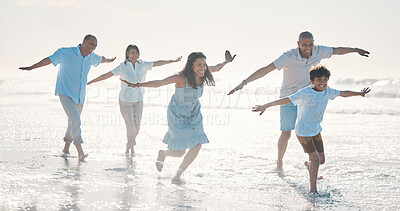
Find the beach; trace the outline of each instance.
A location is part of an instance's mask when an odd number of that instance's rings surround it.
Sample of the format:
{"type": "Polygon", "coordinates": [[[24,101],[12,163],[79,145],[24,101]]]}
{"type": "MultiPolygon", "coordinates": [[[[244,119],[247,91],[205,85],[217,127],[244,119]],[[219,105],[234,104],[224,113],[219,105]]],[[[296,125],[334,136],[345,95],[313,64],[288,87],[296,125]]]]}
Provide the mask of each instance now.
{"type": "MultiPolygon", "coordinates": [[[[54,78],[33,78],[28,79],[14,78],[1,80],[0,123],[0,210],[109,210],[113,209],[150,210],[192,209],[197,210],[350,210],[400,210],[400,150],[399,139],[400,119],[398,89],[391,94],[372,95],[376,91],[387,85],[384,81],[359,83],[349,82],[336,83],[337,88],[360,89],[365,85],[374,85],[370,97],[339,98],[329,102],[322,126],[322,135],[325,147],[326,163],[320,166],[319,174],[325,178],[317,182],[320,195],[309,195],[308,173],[303,164],[307,158],[293,132],[285,155],[283,172],[276,171],[277,141],[279,134],[279,108],[271,108],[261,116],[251,111],[251,105],[269,101],[278,96],[265,97],[256,87],[231,97],[224,97],[229,87],[225,84],[204,88],[211,91],[203,95],[202,108],[205,131],[211,143],[202,146],[198,157],[183,175],[183,184],[171,184],[171,179],[183,158],[167,158],[163,171],[159,174],[154,165],[158,150],[167,148],[161,141],[167,129],[166,112],[168,101],[172,93],[173,87],[153,91],[149,90],[145,93],[143,120],[135,149],[136,156],[125,156],[126,130],[117,102],[118,84],[117,79],[88,88],[87,100],[82,113],[82,133],[84,141],[83,148],[90,155],[85,162],[79,162],[74,148],[70,149],[71,155],[67,158],[61,157],[61,150],[64,144],[62,139],[67,125],[67,118],[58,99],[54,94],[54,78]]],[[[395,87],[400,87],[392,81],[395,87]]]]}

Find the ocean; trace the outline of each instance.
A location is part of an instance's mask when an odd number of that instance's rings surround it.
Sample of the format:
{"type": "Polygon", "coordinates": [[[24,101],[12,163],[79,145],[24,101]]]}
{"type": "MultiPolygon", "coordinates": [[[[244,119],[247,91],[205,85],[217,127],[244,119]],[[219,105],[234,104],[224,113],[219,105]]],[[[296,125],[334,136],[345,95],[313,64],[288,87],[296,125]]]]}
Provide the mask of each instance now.
{"type": "Polygon", "coordinates": [[[119,82],[116,78],[88,86],[87,98],[82,115],[83,148],[89,156],[85,163],[78,161],[75,149],[71,148],[71,156],[67,158],[60,157],[67,120],[58,98],[54,94],[55,77],[40,77],[32,72],[23,77],[0,79],[0,200],[0,210],[174,210],[391,210],[400,210],[400,132],[400,79],[370,79],[366,80],[344,79],[333,80],[329,85],[335,89],[357,91],[368,85],[373,91],[365,97],[338,98],[329,102],[322,125],[326,157],[326,163],[320,166],[319,175],[325,177],[317,182],[320,195],[309,195],[308,173],[303,164],[308,158],[292,132],[284,159],[284,171],[276,172],[277,140],[279,136],[279,107],[268,109],[262,116],[250,111],[252,106],[278,99],[279,86],[248,86],[242,91],[231,96],[226,95],[237,81],[217,81],[216,87],[206,87],[201,101],[204,120],[204,127],[210,143],[203,146],[197,158],[183,175],[183,183],[179,185],[171,184],[171,179],[183,158],[167,158],[163,172],[159,173],[154,166],[158,150],[167,148],[161,141],[167,129],[166,108],[174,90],[173,85],[155,89],[145,89],[143,120],[135,149],[136,157],[124,156],[126,140],[125,126],[118,105],[119,82]]]}

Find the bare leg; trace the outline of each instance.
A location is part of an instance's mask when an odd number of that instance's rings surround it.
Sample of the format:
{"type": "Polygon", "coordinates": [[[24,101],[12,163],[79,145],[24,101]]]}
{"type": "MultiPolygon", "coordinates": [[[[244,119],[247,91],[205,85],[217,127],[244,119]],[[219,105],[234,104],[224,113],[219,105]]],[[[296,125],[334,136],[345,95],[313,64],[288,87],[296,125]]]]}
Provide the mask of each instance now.
{"type": "Polygon", "coordinates": [[[156,162],[156,166],[157,170],[161,172],[163,167],[163,162],[164,162],[166,157],[168,156],[175,157],[180,157],[184,155],[186,151],[184,150],[159,150],[158,155],[158,157],[156,162]]]}
{"type": "Polygon", "coordinates": [[[81,144],[77,144],[75,145],[78,152],[78,157],[80,161],[83,161],[87,158],[88,154],[84,154],[83,150],[81,146],[81,144]]]}
{"type": "Polygon", "coordinates": [[[129,147],[127,146],[126,150],[125,155],[130,155],[128,154],[134,155],[135,154],[134,147],[134,146],[129,147]]]}
{"type": "Polygon", "coordinates": [[[278,170],[282,170],[283,164],[283,158],[287,148],[288,142],[289,139],[291,135],[291,131],[281,131],[281,134],[278,141],[278,151],[277,168],[278,170]]]}
{"type": "Polygon", "coordinates": [[[197,145],[189,150],[186,154],[183,161],[182,162],[175,175],[172,179],[172,183],[177,184],[178,184],[182,181],[181,180],[180,178],[182,174],[194,160],[197,156],[201,148],[201,144],[197,144],[197,145]]]}
{"type": "MultiPolygon", "coordinates": [[[[320,165],[324,164],[325,162],[325,157],[324,152],[320,152],[318,153],[320,160],[320,165]]],[[[320,180],[324,179],[323,176],[318,176],[318,178],[316,179],[320,180]]]]}
{"type": "Polygon", "coordinates": [[[308,153],[310,162],[309,161],[309,166],[308,171],[309,169],[310,185],[310,192],[317,193],[317,186],[316,184],[318,176],[318,171],[320,163],[320,158],[317,152],[310,152],[312,153],[308,153]]]}
{"type": "Polygon", "coordinates": [[[186,154],[183,161],[180,166],[179,168],[183,170],[186,170],[187,168],[193,161],[197,156],[200,150],[202,145],[201,144],[197,144],[197,145],[189,150],[186,154]]]}
{"type": "MultiPolygon", "coordinates": [[[[310,168],[311,162],[309,161],[305,161],[304,164],[308,171],[310,170],[310,168]]],[[[317,180],[321,180],[325,178],[322,176],[318,176],[317,180]]],[[[320,160],[320,164],[323,164],[321,162],[320,160]]]]}
{"type": "Polygon", "coordinates": [[[71,142],[65,142],[65,145],[63,150],[61,151],[65,154],[69,154],[69,148],[71,144],[71,142]]]}
{"type": "Polygon", "coordinates": [[[130,147],[131,155],[133,155],[135,154],[134,147],[136,143],[136,140],[135,140],[138,134],[139,133],[142,116],[143,110],[143,101],[139,101],[139,102],[133,104],[133,108],[134,114],[133,112],[134,127],[133,140],[134,144],[130,147]]]}
{"type": "Polygon", "coordinates": [[[159,150],[163,152],[164,152],[165,157],[163,158],[166,159],[164,158],[168,156],[175,157],[180,157],[184,155],[186,151],[187,150],[159,150]]]}
{"type": "Polygon", "coordinates": [[[320,164],[324,164],[325,162],[325,157],[324,152],[320,152],[318,153],[320,160],[320,164]]]}

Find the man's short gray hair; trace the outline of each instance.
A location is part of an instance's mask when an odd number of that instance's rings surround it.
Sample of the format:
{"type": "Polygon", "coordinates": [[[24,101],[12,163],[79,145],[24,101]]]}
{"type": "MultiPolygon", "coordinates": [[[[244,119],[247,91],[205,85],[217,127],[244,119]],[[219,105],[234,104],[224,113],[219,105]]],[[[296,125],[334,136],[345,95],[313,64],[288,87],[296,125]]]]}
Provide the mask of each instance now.
{"type": "Polygon", "coordinates": [[[313,37],[313,36],[310,32],[306,31],[305,31],[301,33],[300,32],[299,39],[300,42],[300,39],[307,38],[312,38],[310,39],[314,40],[313,37]]]}

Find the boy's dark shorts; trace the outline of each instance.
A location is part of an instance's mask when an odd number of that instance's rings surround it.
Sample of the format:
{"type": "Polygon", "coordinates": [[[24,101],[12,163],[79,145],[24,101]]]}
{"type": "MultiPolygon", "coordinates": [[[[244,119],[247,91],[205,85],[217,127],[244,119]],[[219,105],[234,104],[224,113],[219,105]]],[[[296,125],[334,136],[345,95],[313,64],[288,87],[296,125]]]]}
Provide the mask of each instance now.
{"type": "Polygon", "coordinates": [[[307,137],[297,136],[297,137],[299,141],[302,146],[305,153],[309,153],[317,151],[319,153],[320,153],[324,152],[323,141],[320,133],[319,133],[316,135],[311,137],[307,137]]]}

